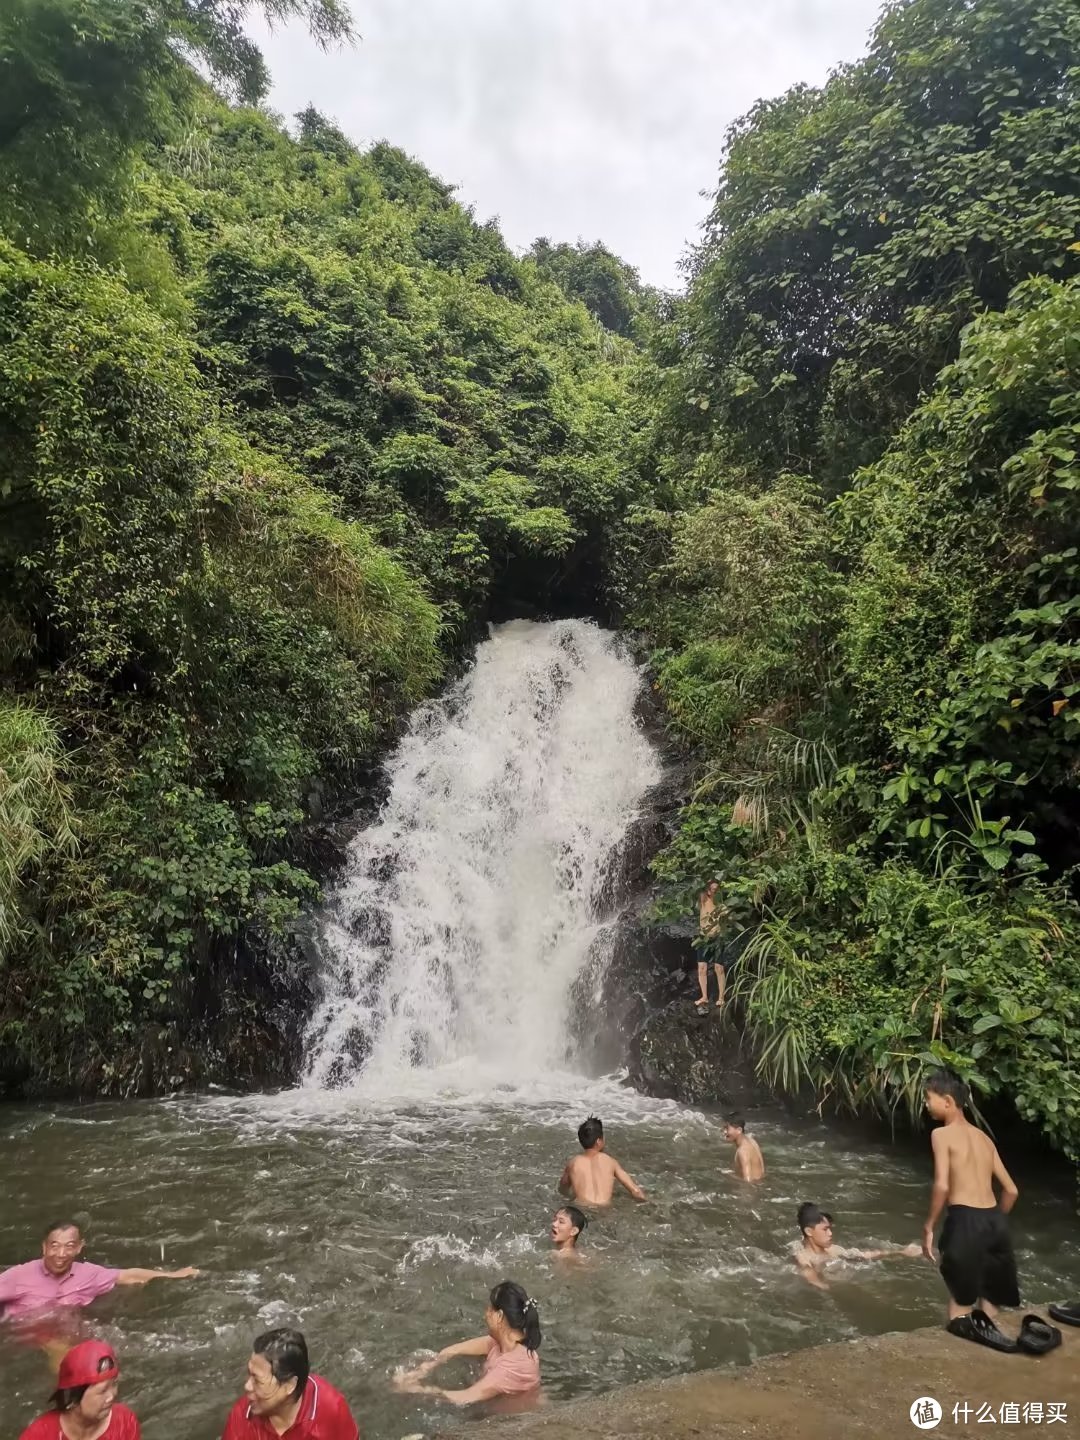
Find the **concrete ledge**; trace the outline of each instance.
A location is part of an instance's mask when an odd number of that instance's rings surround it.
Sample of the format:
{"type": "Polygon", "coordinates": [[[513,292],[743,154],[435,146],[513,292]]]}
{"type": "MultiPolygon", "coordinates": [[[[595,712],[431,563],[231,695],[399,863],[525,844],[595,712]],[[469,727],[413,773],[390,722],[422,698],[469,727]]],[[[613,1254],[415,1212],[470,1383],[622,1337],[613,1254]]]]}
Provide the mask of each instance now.
{"type": "Polygon", "coordinates": [[[707,1371],[629,1387],[608,1396],[554,1405],[524,1418],[486,1421],[472,1433],[501,1433],[505,1440],[687,1440],[737,1440],[899,1440],[925,1433],[956,1440],[1041,1434],[1080,1437],[1080,1330],[1063,1327],[1063,1346],[1045,1357],[999,1353],[932,1329],[867,1338],[770,1357],[740,1371],[707,1371]],[[945,1413],[935,1429],[922,1431],[911,1422],[911,1404],[923,1395],[936,1398],[945,1413]],[[1023,1406],[1031,1401],[1043,1403],[1042,1423],[1023,1422],[1023,1406]],[[1049,1401],[1066,1405],[1066,1424],[1048,1424],[1049,1401]],[[1003,1420],[1001,1407],[1010,1402],[1020,1405],[1020,1423],[1003,1420]],[[970,1417],[953,1420],[953,1405],[972,1407],[970,1417]],[[988,1404],[995,1422],[977,1421],[978,1408],[988,1404]]]}

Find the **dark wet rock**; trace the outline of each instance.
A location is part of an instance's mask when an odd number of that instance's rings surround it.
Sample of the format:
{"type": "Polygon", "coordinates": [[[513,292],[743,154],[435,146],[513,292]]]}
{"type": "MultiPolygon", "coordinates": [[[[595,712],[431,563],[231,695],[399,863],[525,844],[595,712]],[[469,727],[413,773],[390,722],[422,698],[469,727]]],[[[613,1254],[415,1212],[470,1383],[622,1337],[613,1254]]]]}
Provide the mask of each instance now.
{"type": "Polygon", "coordinates": [[[767,1098],[767,1092],[754,1075],[753,1062],[736,1028],[714,1010],[700,1017],[687,997],[648,1017],[632,1037],[629,1060],[629,1078],[635,1087],[649,1094],[693,1104],[717,1105],[727,1108],[750,1108],[767,1098]]]}

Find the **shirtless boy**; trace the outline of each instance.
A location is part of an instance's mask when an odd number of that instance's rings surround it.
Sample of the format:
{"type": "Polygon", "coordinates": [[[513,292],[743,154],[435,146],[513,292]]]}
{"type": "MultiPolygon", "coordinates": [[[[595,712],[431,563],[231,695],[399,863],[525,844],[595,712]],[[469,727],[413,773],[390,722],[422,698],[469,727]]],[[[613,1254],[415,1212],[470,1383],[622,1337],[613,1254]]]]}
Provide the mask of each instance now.
{"type": "Polygon", "coordinates": [[[877,1260],[902,1257],[916,1258],[923,1252],[918,1244],[886,1249],[866,1250],[839,1247],[833,1243],[832,1216],[808,1201],[799,1207],[797,1221],[802,1239],[794,1254],[795,1263],[804,1279],[814,1287],[825,1290],[829,1288],[823,1273],[827,1264],[832,1261],[853,1260],[877,1260]]]}
{"type": "Polygon", "coordinates": [[[763,1156],[759,1145],[745,1130],[745,1121],[742,1117],[729,1119],[724,1126],[724,1138],[735,1145],[734,1169],[736,1174],[745,1181],[756,1182],[764,1178],[765,1168],[763,1156]]]}
{"type": "Polygon", "coordinates": [[[602,1120],[591,1115],[578,1129],[578,1138],[584,1153],[568,1161],[559,1182],[559,1191],[581,1204],[598,1206],[611,1204],[615,1181],[622,1185],[637,1201],[645,1201],[646,1195],[614,1159],[606,1154],[602,1120]]]}
{"type": "MultiPolygon", "coordinates": [[[[717,908],[716,897],[719,887],[718,880],[712,880],[699,895],[699,927],[701,936],[705,939],[711,938],[722,917],[727,913],[723,906],[717,908]]],[[[697,967],[700,993],[693,1003],[700,1014],[707,1014],[709,1006],[708,985],[708,959],[699,959],[697,967]]],[[[726,962],[715,958],[713,962],[718,991],[716,1010],[723,1010],[726,982],[726,962]]]]}
{"type": "Polygon", "coordinates": [[[970,1313],[977,1306],[992,1318],[999,1306],[1014,1307],[1020,1304],[1015,1260],[1005,1218],[1017,1201],[1018,1191],[989,1137],[968,1122],[963,1111],[969,1097],[968,1086],[945,1070],[932,1075],[926,1087],[926,1108],[933,1119],[942,1123],[931,1135],[935,1168],[930,1207],[923,1235],[923,1250],[928,1259],[934,1260],[934,1230],[944,1210],[945,1219],[940,1236],[940,1272],[950,1294],[948,1329],[969,1339],[970,1313]],[[1001,1188],[1000,1202],[995,1195],[994,1180],[1001,1188]]]}

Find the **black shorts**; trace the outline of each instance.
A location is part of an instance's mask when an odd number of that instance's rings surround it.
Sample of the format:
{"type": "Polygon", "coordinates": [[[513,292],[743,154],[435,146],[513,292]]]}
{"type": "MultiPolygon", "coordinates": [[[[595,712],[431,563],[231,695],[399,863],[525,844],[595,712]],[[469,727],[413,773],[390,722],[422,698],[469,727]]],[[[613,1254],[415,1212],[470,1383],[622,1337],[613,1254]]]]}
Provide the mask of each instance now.
{"type": "Polygon", "coordinates": [[[959,1305],[974,1306],[981,1298],[996,1306],[1017,1307],[1020,1303],[1015,1259],[1005,1216],[997,1207],[985,1208],[953,1205],[948,1207],[939,1243],[941,1255],[940,1272],[953,1299],[959,1305]]]}

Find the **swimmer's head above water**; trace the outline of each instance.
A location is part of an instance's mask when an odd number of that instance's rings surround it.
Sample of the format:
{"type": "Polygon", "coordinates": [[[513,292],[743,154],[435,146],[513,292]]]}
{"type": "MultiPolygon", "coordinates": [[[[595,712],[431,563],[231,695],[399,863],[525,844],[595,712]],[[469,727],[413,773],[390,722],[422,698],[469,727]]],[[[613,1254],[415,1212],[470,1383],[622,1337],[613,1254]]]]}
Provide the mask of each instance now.
{"type": "MultiPolygon", "coordinates": [[[[51,1398],[51,1406],[54,1411],[67,1416],[89,1432],[108,1419],[115,1403],[120,1372],[114,1351],[106,1342],[88,1339],[69,1350],[60,1362],[57,1387],[51,1398]]],[[[66,1435],[67,1431],[61,1428],[61,1434],[66,1435]]]]}
{"type": "Polygon", "coordinates": [[[745,1119],[741,1117],[732,1117],[725,1122],[724,1127],[724,1135],[727,1140],[734,1143],[738,1141],[745,1131],[746,1125],[745,1119]]]}
{"type": "Polygon", "coordinates": [[[832,1243],[832,1215],[810,1202],[806,1202],[799,1206],[797,1218],[798,1226],[804,1241],[813,1248],[823,1250],[828,1249],[832,1243]]]}
{"type": "Polygon", "coordinates": [[[43,1237],[42,1248],[43,1265],[47,1272],[55,1278],[60,1279],[69,1271],[82,1252],[84,1243],[79,1226],[73,1222],[61,1222],[50,1225],[43,1237]]]}
{"type": "Polygon", "coordinates": [[[280,1328],[258,1336],[253,1343],[244,1390],[253,1415],[266,1418],[287,1414],[303,1395],[310,1372],[309,1356],[304,1334],[290,1328],[280,1328]]]}
{"type": "Polygon", "coordinates": [[[489,1333],[501,1346],[506,1339],[520,1336],[518,1343],[524,1344],[529,1352],[539,1351],[541,1343],[541,1332],[538,1305],[518,1283],[506,1280],[494,1287],[490,1293],[485,1319],[489,1333]]]}
{"type": "Polygon", "coordinates": [[[560,1208],[554,1215],[550,1231],[551,1239],[559,1251],[569,1251],[576,1248],[580,1236],[588,1224],[587,1217],[578,1207],[571,1205],[560,1208]]]}
{"type": "Polygon", "coordinates": [[[602,1149],[604,1145],[604,1136],[603,1123],[598,1117],[590,1116],[579,1126],[578,1133],[579,1142],[584,1150],[602,1149]]]}

